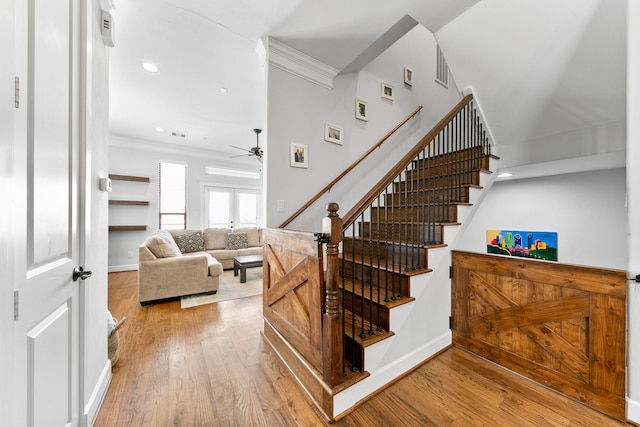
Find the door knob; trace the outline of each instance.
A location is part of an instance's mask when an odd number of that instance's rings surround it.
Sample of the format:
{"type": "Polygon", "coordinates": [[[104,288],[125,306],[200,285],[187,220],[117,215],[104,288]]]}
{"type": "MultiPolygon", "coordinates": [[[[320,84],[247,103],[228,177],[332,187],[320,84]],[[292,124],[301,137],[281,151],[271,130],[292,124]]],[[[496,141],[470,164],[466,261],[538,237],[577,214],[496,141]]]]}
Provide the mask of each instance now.
{"type": "Polygon", "coordinates": [[[91,277],[92,273],[91,271],[85,271],[84,272],[83,267],[75,267],[73,271],[72,277],[74,282],[78,280],[79,279],[84,280],[88,278],[89,277],[91,277]]]}

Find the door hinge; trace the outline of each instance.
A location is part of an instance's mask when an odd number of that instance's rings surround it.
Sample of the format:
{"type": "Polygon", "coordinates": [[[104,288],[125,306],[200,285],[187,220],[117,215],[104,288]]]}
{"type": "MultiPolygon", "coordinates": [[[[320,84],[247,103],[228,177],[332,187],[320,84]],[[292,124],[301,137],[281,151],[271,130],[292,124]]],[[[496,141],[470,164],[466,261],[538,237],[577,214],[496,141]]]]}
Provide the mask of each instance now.
{"type": "Polygon", "coordinates": [[[453,277],[453,266],[450,266],[449,271],[449,278],[452,279],[453,277]]]}
{"type": "Polygon", "coordinates": [[[20,96],[19,98],[20,92],[20,80],[18,76],[15,76],[15,92],[14,96],[15,108],[19,108],[20,102],[20,96]]]}
{"type": "Polygon", "coordinates": [[[19,290],[14,290],[14,321],[18,321],[19,319],[19,290]]]}
{"type": "Polygon", "coordinates": [[[453,323],[453,321],[452,316],[449,316],[449,329],[452,329],[453,323]]]}

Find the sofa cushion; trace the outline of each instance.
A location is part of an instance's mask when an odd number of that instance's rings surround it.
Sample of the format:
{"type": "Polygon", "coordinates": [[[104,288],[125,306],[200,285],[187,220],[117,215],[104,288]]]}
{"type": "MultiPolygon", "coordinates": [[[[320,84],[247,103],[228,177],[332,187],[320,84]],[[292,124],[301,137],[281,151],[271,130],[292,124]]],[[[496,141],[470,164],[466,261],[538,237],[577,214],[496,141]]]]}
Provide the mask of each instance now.
{"type": "Polygon", "coordinates": [[[225,260],[232,259],[237,256],[239,256],[239,250],[235,250],[217,249],[218,250],[214,250],[208,251],[208,253],[218,260],[225,260]]]}
{"type": "Polygon", "coordinates": [[[241,228],[235,229],[235,233],[243,232],[247,234],[247,241],[248,247],[254,247],[261,246],[260,237],[260,229],[253,227],[247,227],[245,228],[241,228]]]}
{"type": "Polygon", "coordinates": [[[174,240],[172,236],[168,231],[160,230],[151,235],[146,238],[144,243],[157,258],[161,258],[181,256],[181,252],[174,240]]]}
{"type": "Polygon", "coordinates": [[[203,237],[205,250],[225,249],[225,235],[231,232],[231,229],[227,228],[208,228],[203,231],[203,237]]]}
{"type": "Polygon", "coordinates": [[[232,233],[227,233],[225,236],[225,249],[229,250],[233,250],[242,249],[248,247],[247,234],[239,232],[232,233]]]}
{"type": "Polygon", "coordinates": [[[180,233],[172,233],[172,234],[177,245],[182,253],[186,253],[199,252],[204,251],[204,244],[202,232],[199,230],[185,230],[180,233]]]}

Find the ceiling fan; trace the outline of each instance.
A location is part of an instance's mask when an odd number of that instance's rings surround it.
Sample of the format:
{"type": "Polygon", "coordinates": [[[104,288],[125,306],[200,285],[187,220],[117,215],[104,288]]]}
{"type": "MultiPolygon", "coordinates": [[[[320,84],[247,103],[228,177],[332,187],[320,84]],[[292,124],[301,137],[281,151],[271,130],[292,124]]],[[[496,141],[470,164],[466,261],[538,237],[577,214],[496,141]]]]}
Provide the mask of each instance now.
{"type": "MultiPolygon", "coordinates": [[[[259,135],[262,130],[260,129],[252,129],[256,134],[256,146],[249,149],[248,150],[244,148],[232,145],[229,146],[250,153],[246,156],[255,156],[259,162],[262,162],[262,157],[264,153],[262,148],[259,145],[259,135]]],[[[236,156],[231,157],[240,157],[241,155],[236,156]]]]}

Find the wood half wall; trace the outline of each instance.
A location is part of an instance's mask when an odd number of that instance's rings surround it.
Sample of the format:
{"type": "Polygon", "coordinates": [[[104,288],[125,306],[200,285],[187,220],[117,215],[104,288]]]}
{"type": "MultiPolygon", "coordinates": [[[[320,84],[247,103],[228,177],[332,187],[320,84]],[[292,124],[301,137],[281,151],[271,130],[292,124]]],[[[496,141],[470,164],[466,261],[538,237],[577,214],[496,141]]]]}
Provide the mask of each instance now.
{"type": "Polygon", "coordinates": [[[459,346],[616,418],[625,420],[626,361],[626,272],[521,258],[452,251],[452,329],[454,345],[459,346]]]}

